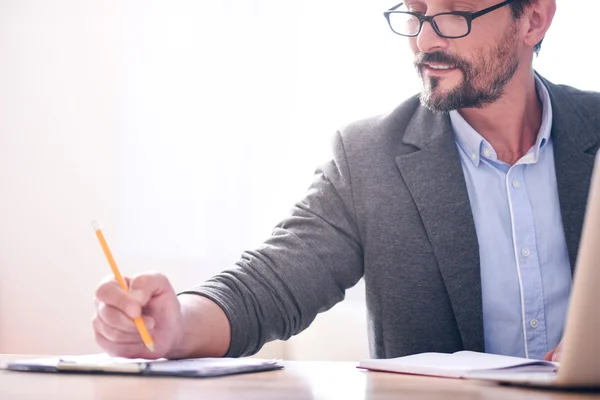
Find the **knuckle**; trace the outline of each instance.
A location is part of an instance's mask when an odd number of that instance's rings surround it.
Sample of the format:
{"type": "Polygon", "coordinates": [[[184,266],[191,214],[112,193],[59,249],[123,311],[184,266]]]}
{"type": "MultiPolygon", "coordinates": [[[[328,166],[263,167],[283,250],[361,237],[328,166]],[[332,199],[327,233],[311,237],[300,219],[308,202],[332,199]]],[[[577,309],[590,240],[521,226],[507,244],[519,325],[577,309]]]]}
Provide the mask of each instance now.
{"type": "Polygon", "coordinates": [[[95,341],[102,349],[107,350],[107,345],[106,347],[107,342],[103,337],[98,331],[94,330],[94,337],[95,341]]]}
{"type": "Polygon", "coordinates": [[[98,317],[103,321],[108,324],[113,325],[114,323],[114,317],[110,314],[114,314],[114,308],[107,307],[106,304],[101,304],[98,309],[98,317]]]}
{"type": "Polygon", "coordinates": [[[133,285],[134,283],[140,285],[146,284],[159,280],[165,276],[162,273],[154,271],[149,271],[134,276],[131,281],[133,285]]]}
{"type": "Polygon", "coordinates": [[[120,342],[126,339],[126,335],[122,332],[109,326],[105,324],[102,324],[102,330],[101,332],[106,339],[113,342],[120,342]]]}
{"type": "Polygon", "coordinates": [[[118,311],[113,309],[113,310],[106,310],[106,316],[102,316],[108,325],[119,329],[125,332],[135,332],[135,326],[132,320],[124,314],[118,311]]]}
{"type": "Polygon", "coordinates": [[[130,294],[122,290],[118,285],[107,284],[99,287],[96,294],[96,298],[98,301],[96,308],[100,310],[106,310],[109,306],[117,309],[118,310],[124,310],[128,305],[134,301],[130,294]]]}
{"type": "Polygon", "coordinates": [[[131,288],[138,290],[148,290],[152,291],[165,286],[168,282],[168,278],[163,273],[155,271],[150,271],[134,276],[131,280],[131,288]]]}
{"type": "Polygon", "coordinates": [[[116,308],[112,307],[102,306],[98,311],[99,317],[103,322],[112,327],[128,332],[135,329],[134,323],[129,318],[116,308]]]}
{"type": "Polygon", "coordinates": [[[114,294],[116,287],[115,283],[117,282],[113,279],[109,279],[105,278],[100,282],[95,291],[96,299],[103,300],[107,298],[114,294]]]}
{"type": "Polygon", "coordinates": [[[92,325],[93,329],[96,334],[103,334],[104,330],[103,324],[104,326],[104,324],[97,314],[96,314],[92,320],[92,325]]]}
{"type": "Polygon", "coordinates": [[[97,312],[93,314],[92,319],[92,328],[96,331],[98,330],[97,327],[100,322],[101,322],[99,316],[97,312]]]}

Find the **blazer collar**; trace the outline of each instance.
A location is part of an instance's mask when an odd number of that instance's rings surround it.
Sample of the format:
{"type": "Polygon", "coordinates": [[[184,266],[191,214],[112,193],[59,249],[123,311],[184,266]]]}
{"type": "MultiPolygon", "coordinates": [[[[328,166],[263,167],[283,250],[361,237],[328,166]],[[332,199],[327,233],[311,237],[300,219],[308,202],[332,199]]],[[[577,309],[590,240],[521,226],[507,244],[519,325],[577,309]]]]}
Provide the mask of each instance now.
{"type": "Polygon", "coordinates": [[[433,112],[424,107],[419,105],[416,110],[406,128],[403,141],[420,149],[424,148],[437,139],[444,135],[453,135],[448,113],[441,113],[433,112]]]}

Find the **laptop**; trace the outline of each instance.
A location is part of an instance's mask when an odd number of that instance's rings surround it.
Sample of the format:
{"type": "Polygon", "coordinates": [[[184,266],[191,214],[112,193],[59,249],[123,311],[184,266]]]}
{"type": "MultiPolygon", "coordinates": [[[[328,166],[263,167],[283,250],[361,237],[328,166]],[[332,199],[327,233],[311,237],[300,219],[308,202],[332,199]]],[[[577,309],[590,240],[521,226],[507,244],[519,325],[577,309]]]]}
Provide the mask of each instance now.
{"type": "Polygon", "coordinates": [[[600,388],[600,157],[596,156],[588,199],[586,212],[573,282],[572,291],[563,340],[560,364],[556,372],[530,373],[516,373],[497,371],[468,374],[470,378],[489,380],[501,383],[552,388],[600,388]]]}

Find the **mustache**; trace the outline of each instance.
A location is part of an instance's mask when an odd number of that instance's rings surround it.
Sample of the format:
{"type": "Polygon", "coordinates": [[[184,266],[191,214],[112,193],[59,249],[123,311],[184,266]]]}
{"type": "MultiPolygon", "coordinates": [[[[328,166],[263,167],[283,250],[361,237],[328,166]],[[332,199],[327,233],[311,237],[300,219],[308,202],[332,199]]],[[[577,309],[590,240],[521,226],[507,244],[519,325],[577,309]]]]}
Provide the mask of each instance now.
{"type": "Polygon", "coordinates": [[[429,53],[420,53],[415,57],[414,64],[419,70],[426,63],[440,63],[451,64],[464,71],[470,69],[470,64],[465,61],[454,56],[440,51],[429,53]]]}

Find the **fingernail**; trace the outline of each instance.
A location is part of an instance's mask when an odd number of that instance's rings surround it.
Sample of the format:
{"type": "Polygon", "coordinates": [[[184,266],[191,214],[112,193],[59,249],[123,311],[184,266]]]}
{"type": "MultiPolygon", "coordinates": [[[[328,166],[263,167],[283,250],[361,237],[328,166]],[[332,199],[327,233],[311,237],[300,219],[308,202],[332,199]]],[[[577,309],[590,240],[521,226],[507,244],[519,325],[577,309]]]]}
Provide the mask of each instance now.
{"type": "Polygon", "coordinates": [[[130,318],[135,318],[139,316],[139,306],[138,306],[134,304],[131,304],[126,307],[126,312],[130,318]]]}
{"type": "Polygon", "coordinates": [[[152,319],[150,318],[145,320],[145,324],[148,329],[153,329],[155,325],[155,321],[152,319]]]}
{"type": "Polygon", "coordinates": [[[554,353],[552,357],[552,361],[554,362],[559,360],[559,353],[554,353]]]}

